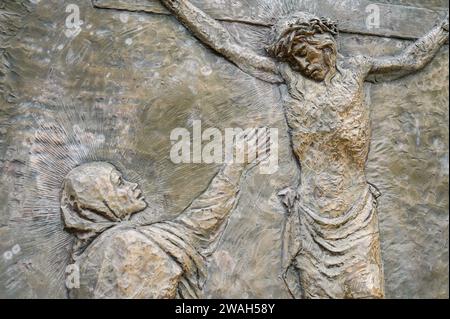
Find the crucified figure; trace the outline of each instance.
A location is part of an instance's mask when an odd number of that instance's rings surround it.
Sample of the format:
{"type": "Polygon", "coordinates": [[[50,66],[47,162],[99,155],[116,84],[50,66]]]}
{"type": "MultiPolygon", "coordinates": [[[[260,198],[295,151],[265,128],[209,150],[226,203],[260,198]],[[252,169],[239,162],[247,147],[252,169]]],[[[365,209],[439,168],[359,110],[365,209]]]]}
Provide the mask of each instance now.
{"type": "Polygon", "coordinates": [[[284,192],[284,201],[290,213],[285,230],[283,278],[293,297],[314,298],[384,298],[384,281],[380,250],[378,223],[376,208],[377,190],[366,181],[365,166],[368,155],[371,133],[369,109],[364,105],[364,81],[381,81],[386,74],[401,76],[415,72],[425,67],[448,40],[448,17],[423,37],[412,44],[399,55],[377,58],[366,56],[345,57],[338,54],[336,41],[337,25],[329,19],[317,17],[306,12],[295,12],[278,20],[272,29],[273,41],[267,49],[267,55],[263,56],[239,44],[221,24],[206,14],[187,0],[161,0],[164,5],[202,42],[228,59],[245,72],[267,82],[286,85],[280,86],[294,153],[301,166],[301,181],[295,190],[284,192]]]}

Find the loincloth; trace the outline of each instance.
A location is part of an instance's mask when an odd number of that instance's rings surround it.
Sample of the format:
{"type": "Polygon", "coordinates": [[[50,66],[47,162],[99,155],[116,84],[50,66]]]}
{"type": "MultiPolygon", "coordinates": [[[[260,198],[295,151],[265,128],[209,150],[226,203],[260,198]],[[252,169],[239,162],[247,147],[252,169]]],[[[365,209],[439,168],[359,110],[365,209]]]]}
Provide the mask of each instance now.
{"type": "Polygon", "coordinates": [[[321,216],[308,207],[303,206],[298,194],[282,194],[289,197],[285,202],[290,213],[284,232],[283,255],[283,278],[294,297],[313,298],[382,298],[384,294],[384,287],[379,238],[379,234],[376,199],[368,186],[362,195],[345,214],[338,217],[327,217],[321,216]]]}

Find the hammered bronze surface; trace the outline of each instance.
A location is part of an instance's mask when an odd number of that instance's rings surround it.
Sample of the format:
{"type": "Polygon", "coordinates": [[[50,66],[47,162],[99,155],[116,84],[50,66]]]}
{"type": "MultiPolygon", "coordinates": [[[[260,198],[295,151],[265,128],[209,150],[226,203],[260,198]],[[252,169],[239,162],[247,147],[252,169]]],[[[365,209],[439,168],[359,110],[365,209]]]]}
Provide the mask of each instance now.
{"type": "Polygon", "coordinates": [[[5,0],[0,5],[0,285],[1,298],[448,298],[448,3],[444,1],[353,1],[265,0],[79,0],[5,0]],[[253,127],[269,135],[258,135],[252,146],[261,147],[263,139],[277,165],[269,171],[260,170],[264,159],[250,146],[239,150],[229,146],[227,132],[243,130],[244,141],[251,141],[253,127]],[[234,158],[241,154],[246,160],[238,163],[226,160],[229,149],[234,158]]]}

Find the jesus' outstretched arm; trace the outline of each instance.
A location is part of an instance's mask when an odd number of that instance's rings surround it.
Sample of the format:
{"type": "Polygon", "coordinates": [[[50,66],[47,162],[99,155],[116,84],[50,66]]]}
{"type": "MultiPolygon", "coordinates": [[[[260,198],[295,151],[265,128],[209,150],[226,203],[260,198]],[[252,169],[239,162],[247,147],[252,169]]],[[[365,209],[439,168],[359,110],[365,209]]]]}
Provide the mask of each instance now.
{"type": "Polygon", "coordinates": [[[375,58],[368,58],[369,64],[369,70],[368,75],[377,75],[392,74],[402,76],[418,71],[426,66],[430,62],[440,49],[448,40],[448,14],[447,18],[439,24],[428,33],[405,49],[403,52],[395,56],[375,58]]]}
{"type": "Polygon", "coordinates": [[[250,49],[239,45],[227,30],[217,21],[195,6],[187,0],[160,0],[178,19],[187,28],[202,42],[238,66],[241,70],[262,80],[272,83],[282,83],[283,81],[278,71],[276,62],[272,59],[268,57],[260,55],[250,49]]]}

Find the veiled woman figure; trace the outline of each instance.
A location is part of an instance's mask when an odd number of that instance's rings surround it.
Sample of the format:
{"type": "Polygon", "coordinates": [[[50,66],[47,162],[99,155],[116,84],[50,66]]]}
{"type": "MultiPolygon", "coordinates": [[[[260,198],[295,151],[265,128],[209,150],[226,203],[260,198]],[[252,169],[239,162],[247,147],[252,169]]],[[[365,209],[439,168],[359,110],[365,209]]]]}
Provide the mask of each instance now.
{"type": "MultiPolygon", "coordinates": [[[[80,286],[69,289],[69,298],[200,298],[206,275],[206,262],[224,229],[228,218],[238,198],[240,178],[244,171],[261,160],[260,156],[249,163],[245,151],[250,152],[256,144],[244,150],[245,163],[231,163],[224,165],[213,179],[205,192],[197,198],[177,217],[171,220],[147,225],[137,225],[129,221],[131,215],[146,209],[147,204],[137,184],[126,181],[114,166],[105,162],[95,162],[83,164],[71,170],[64,180],[61,201],[61,210],[65,228],[76,237],[72,252],[73,263],[79,271],[80,286]]],[[[262,141],[258,150],[264,150],[262,141]]]]}
{"type": "Polygon", "coordinates": [[[267,82],[280,84],[287,122],[290,129],[293,151],[301,166],[301,182],[294,190],[282,193],[290,214],[285,233],[283,277],[293,297],[314,298],[382,298],[384,294],[384,282],[380,251],[378,223],[376,208],[376,192],[366,181],[365,166],[368,155],[371,134],[369,109],[364,105],[364,81],[381,81],[388,75],[402,76],[419,70],[426,66],[448,39],[448,18],[397,56],[385,57],[355,56],[345,57],[337,53],[336,35],[339,27],[333,21],[303,12],[294,12],[280,19],[272,28],[272,43],[267,49],[267,55],[261,55],[238,43],[220,23],[207,15],[187,0],[160,0],[164,5],[202,42],[235,64],[245,72],[267,82]]]}

